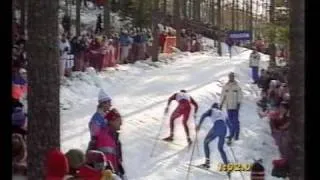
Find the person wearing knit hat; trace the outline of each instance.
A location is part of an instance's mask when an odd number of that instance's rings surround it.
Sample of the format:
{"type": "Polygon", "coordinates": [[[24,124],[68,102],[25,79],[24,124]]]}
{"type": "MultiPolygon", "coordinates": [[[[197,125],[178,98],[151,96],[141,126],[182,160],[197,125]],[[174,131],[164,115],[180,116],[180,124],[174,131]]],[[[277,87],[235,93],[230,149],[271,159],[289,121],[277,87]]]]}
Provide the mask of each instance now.
{"type": "Polygon", "coordinates": [[[86,158],[85,160],[86,164],[92,167],[96,170],[104,170],[106,166],[106,159],[104,155],[101,151],[93,150],[89,150],[91,151],[88,151],[85,158],[86,158]]]}
{"type": "Polygon", "coordinates": [[[77,174],[77,170],[85,163],[85,156],[83,152],[79,149],[71,149],[64,155],[67,157],[70,169],[70,173],[71,175],[75,175],[77,174]]]}
{"type": "Polygon", "coordinates": [[[65,156],[60,150],[55,148],[56,149],[53,149],[48,152],[45,165],[46,169],[46,176],[45,180],[55,180],[62,179],[67,175],[69,171],[68,160],[65,156]]]}
{"type": "Polygon", "coordinates": [[[89,180],[113,180],[117,177],[111,172],[114,170],[110,169],[111,170],[106,170],[107,162],[103,153],[99,151],[93,150],[91,150],[87,152],[86,157],[86,163],[82,166],[79,169],[78,177],[82,179],[89,180]]]}
{"type": "Polygon", "coordinates": [[[93,115],[89,123],[90,134],[91,136],[91,140],[89,143],[89,145],[88,150],[95,149],[96,141],[98,135],[102,129],[107,127],[108,123],[104,118],[106,112],[110,109],[111,105],[111,98],[106,93],[103,89],[101,89],[98,96],[98,104],[96,113],[93,115]]]}

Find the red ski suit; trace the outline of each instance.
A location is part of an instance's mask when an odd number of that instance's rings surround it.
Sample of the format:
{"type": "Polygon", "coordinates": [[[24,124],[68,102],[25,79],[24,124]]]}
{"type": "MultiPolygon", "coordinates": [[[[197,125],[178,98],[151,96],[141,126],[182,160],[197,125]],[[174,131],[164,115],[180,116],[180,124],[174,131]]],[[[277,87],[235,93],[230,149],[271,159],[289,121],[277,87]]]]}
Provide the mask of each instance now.
{"type": "Polygon", "coordinates": [[[170,126],[171,134],[173,134],[174,128],[174,120],[182,116],[183,120],[183,125],[186,133],[189,138],[189,130],[187,125],[187,121],[188,121],[191,109],[191,104],[194,105],[195,109],[195,111],[196,113],[198,109],[198,105],[192,97],[186,93],[180,92],[178,92],[171,96],[168,101],[168,105],[172,102],[170,101],[176,100],[178,103],[178,107],[175,109],[170,118],[170,126]]]}

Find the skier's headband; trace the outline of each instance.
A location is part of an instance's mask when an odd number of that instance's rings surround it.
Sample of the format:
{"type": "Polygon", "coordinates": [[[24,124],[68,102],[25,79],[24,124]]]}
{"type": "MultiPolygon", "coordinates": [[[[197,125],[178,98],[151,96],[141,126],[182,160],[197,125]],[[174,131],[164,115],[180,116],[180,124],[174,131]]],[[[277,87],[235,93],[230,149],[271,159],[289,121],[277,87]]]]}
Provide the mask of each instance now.
{"type": "Polygon", "coordinates": [[[180,90],[180,92],[186,93],[188,91],[184,90],[180,90]]]}

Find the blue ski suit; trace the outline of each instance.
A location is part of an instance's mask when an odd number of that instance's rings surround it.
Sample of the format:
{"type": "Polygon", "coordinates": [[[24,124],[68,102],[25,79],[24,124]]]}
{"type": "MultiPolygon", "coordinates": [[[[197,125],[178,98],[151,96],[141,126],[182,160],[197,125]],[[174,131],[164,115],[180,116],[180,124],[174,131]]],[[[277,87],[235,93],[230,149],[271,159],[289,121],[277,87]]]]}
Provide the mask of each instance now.
{"type": "Polygon", "coordinates": [[[210,130],[204,140],[204,150],[206,159],[209,160],[210,158],[209,143],[212,141],[217,137],[219,138],[218,141],[218,149],[222,158],[222,159],[225,164],[229,163],[225,152],[223,148],[227,131],[227,126],[226,124],[227,118],[226,114],[222,111],[216,108],[212,108],[205,112],[202,116],[200,120],[199,126],[200,126],[206,117],[210,117],[214,124],[212,128],[210,130]]]}

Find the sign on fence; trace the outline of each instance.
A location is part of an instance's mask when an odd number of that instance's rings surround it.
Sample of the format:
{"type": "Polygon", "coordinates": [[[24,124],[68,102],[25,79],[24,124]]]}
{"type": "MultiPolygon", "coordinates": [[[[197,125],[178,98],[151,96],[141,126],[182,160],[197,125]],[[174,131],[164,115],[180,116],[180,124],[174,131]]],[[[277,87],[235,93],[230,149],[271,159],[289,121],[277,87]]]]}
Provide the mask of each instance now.
{"type": "Polygon", "coordinates": [[[253,39],[252,38],[252,32],[250,31],[229,31],[228,33],[228,37],[233,40],[239,40],[237,41],[241,40],[244,41],[253,39]]]}

